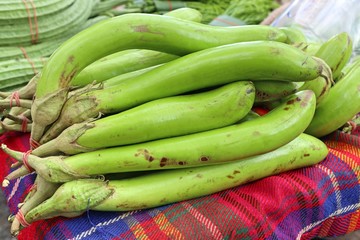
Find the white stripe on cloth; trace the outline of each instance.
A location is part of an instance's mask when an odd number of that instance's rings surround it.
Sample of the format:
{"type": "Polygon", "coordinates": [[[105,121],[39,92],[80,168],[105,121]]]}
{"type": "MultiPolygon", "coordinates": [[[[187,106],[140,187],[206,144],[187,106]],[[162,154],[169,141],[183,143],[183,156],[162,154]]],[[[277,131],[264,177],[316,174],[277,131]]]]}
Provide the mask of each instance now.
{"type": "Polygon", "coordinates": [[[98,227],[107,226],[114,223],[131,215],[139,211],[136,210],[134,211],[130,211],[120,215],[117,217],[101,223],[96,224],[96,226],[93,226],[89,229],[80,233],[74,237],[67,240],[79,240],[91,235],[92,234],[96,231],[98,227]]]}
{"type": "Polygon", "coordinates": [[[335,211],[327,217],[323,219],[313,223],[305,227],[301,230],[299,232],[297,236],[296,240],[301,240],[301,238],[303,234],[317,226],[326,220],[335,216],[336,216],[356,210],[360,207],[360,203],[356,203],[335,211]]]}

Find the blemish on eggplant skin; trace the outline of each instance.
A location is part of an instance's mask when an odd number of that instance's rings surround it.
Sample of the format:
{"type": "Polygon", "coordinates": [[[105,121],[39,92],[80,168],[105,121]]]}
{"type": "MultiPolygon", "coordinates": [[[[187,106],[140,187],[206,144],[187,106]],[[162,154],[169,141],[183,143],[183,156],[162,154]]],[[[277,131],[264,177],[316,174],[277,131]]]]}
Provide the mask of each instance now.
{"type": "Polygon", "coordinates": [[[311,155],[309,154],[304,154],[304,157],[309,157],[311,155]]]}
{"type": "Polygon", "coordinates": [[[67,85],[74,77],[77,73],[78,71],[76,65],[70,73],[66,74],[65,70],[61,73],[60,78],[59,85],[62,87],[68,86],[67,85]]]}
{"type": "Polygon", "coordinates": [[[262,134],[258,131],[254,131],[252,135],[255,136],[260,136],[262,134]]]}
{"type": "Polygon", "coordinates": [[[136,153],[134,155],[135,157],[139,157],[139,156],[143,155],[145,159],[146,160],[150,162],[154,161],[155,159],[150,153],[147,149],[138,149],[136,153]]]}
{"type": "Polygon", "coordinates": [[[291,164],[292,164],[296,161],[296,157],[294,157],[288,162],[291,164]]]}
{"type": "Polygon", "coordinates": [[[239,174],[241,172],[238,170],[234,170],[233,173],[233,175],[239,174]]]}
{"type": "Polygon", "coordinates": [[[250,94],[256,91],[255,90],[254,88],[250,88],[246,90],[247,95],[248,94],[250,94]]]}
{"type": "Polygon", "coordinates": [[[287,105],[290,105],[295,103],[296,102],[302,101],[300,100],[302,99],[298,97],[294,99],[292,99],[286,102],[287,105]]]}
{"type": "Polygon", "coordinates": [[[136,26],[132,26],[132,29],[136,32],[149,32],[148,26],[146,25],[138,25],[136,26]]]}
{"type": "Polygon", "coordinates": [[[292,104],[296,101],[294,99],[287,101],[287,103],[285,104],[290,105],[292,104]]]}
{"type": "Polygon", "coordinates": [[[70,63],[72,63],[73,62],[75,58],[74,55],[71,55],[69,56],[67,61],[70,63]]]}
{"type": "Polygon", "coordinates": [[[287,111],[291,108],[288,107],[285,107],[284,110],[287,111]]]}
{"type": "Polygon", "coordinates": [[[182,165],[186,165],[186,162],[182,161],[179,161],[178,164],[179,165],[184,166],[182,165]]]}
{"type": "Polygon", "coordinates": [[[160,32],[161,31],[157,32],[156,32],[150,29],[148,25],[138,25],[134,26],[131,26],[131,27],[134,32],[147,33],[153,34],[160,35],[164,36],[164,33],[160,32]]]}
{"type": "Polygon", "coordinates": [[[278,37],[278,33],[272,30],[271,29],[268,33],[267,39],[268,38],[270,40],[276,39],[278,37]]]}
{"type": "Polygon", "coordinates": [[[277,168],[275,168],[272,172],[272,174],[276,174],[279,173],[280,169],[278,166],[277,168]]]}
{"type": "Polygon", "coordinates": [[[169,158],[163,157],[162,157],[160,161],[160,167],[162,167],[166,166],[168,159],[169,158]]]}
{"type": "Polygon", "coordinates": [[[206,162],[210,160],[209,157],[205,156],[201,156],[199,160],[202,162],[206,162]]]}
{"type": "Polygon", "coordinates": [[[302,61],[302,65],[303,67],[306,63],[307,65],[308,58],[307,56],[303,62],[302,61]]]}
{"type": "Polygon", "coordinates": [[[281,54],[281,53],[280,49],[276,48],[270,48],[270,51],[271,55],[276,55],[274,56],[279,55],[281,54]]]}
{"type": "Polygon", "coordinates": [[[234,176],[230,175],[227,175],[227,178],[232,179],[234,179],[234,176]]]}

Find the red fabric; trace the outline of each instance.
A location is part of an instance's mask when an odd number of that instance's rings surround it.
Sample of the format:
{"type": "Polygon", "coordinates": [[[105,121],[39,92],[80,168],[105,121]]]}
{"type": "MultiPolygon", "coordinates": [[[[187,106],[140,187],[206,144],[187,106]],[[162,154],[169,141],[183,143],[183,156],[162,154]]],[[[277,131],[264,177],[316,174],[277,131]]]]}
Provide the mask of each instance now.
{"type": "MultiPolygon", "coordinates": [[[[330,151],[326,159],[317,165],[283,173],[208,196],[148,210],[121,213],[115,212],[100,212],[90,211],[79,217],[70,219],[59,217],[43,221],[38,221],[21,231],[18,239],[137,239],[141,238],[152,239],[193,239],[197,238],[208,239],[310,239],[316,236],[322,237],[343,235],[360,229],[360,139],[359,130],[350,135],[338,132],[334,133],[323,139],[330,151]]],[[[8,204],[12,213],[16,213],[18,204],[25,197],[31,186],[36,174],[32,174],[18,181],[14,180],[9,187],[3,188],[6,198],[10,199],[8,204]]],[[[29,147],[29,135],[12,133],[0,136],[0,141],[7,144],[11,148],[21,151],[27,151],[29,147]]],[[[14,161],[0,151],[0,181],[9,171],[9,167],[14,161]]]]}

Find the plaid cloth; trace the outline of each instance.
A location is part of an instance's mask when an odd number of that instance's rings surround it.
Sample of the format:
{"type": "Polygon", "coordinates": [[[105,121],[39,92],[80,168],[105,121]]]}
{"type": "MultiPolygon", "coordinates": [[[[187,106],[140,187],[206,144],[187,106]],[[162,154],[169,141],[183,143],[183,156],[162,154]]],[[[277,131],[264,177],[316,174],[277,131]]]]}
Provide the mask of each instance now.
{"type": "MultiPolygon", "coordinates": [[[[360,132],[358,131],[351,135],[338,132],[332,134],[323,139],[328,146],[330,151],[326,159],[316,165],[279,174],[211,195],[147,210],[124,212],[103,212],[89,211],[79,217],[69,219],[60,217],[34,223],[20,232],[19,239],[97,239],[239,239],[310,239],[316,236],[321,237],[343,235],[360,229],[360,132]]],[[[22,201],[36,176],[32,174],[17,180],[13,180],[8,188],[2,189],[8,201],[8,205],[12,213],[17,213],[17,204],[22,201]]],[[[13,133],[0,136],[0,141],[17,150],[25,151],[29,148],[28,144],[29,134],[22,135],[13,133]]],[[[13,160],[0,152],[0,181],[10,171],[9,167],[13,160]]]]}

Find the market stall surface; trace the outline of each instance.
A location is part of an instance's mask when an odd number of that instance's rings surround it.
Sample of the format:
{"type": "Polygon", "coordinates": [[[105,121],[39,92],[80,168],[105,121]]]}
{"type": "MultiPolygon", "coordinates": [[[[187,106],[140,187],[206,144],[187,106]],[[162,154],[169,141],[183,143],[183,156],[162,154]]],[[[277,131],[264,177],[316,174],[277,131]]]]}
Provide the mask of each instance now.
{"type": "MultiPolygon", "coordinates": [[[[0,217],[1,215],[0,222],[0,239],[3,240],[16,240],[11,235],[9,231],[10,227],[10,225],[6,218],[2,217],[4,216],[8,216],[10,213],[8,208],[6,204],[6,201],[3,194],[0,191],[0,217]]],[[[360,231],[355,231],[357,232],[351,233],[349,234],[344,236],[331,238],[323,238],[323,239],[328,240],[356,240],[360,239],[360,231]]],[[[318,240],[322,239],[321,238],[320,239],[316,239],[318,240]]]]}
{"type": "Polygon", "coordinates": [[[9,231],[10,229],[10,225],[5,216],[9,216],[10,213],[7,204],[6,206],[6,201],[4,196],[1,192],[0,195],[0,217],[1,215],[0,222],[0,239],[5,240],[11,240],[13,239],[9,231]]]}

